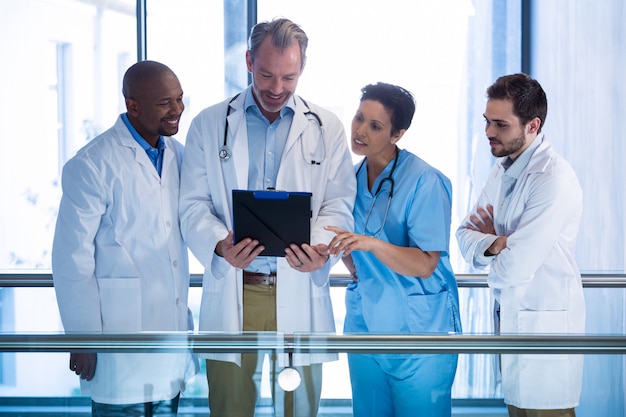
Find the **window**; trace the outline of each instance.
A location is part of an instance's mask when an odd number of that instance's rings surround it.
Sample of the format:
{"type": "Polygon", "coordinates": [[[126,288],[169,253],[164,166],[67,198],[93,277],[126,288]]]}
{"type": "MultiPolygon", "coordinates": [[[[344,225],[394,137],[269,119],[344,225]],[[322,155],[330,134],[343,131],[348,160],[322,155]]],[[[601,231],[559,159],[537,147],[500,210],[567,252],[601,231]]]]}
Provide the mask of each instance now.
{"type": "Polygon", "coordinates": [[[12,65],[3,65],[0,73],[5,80],[5,98],[0,105],[0,111],[7,116],[4,134],[6,138],[0,158],[1,187],[4,204],[0,210],[0,269],[49,269],[51,244],[60,195],[60,167],[85,143],[111,125],[119,113],[120,80],[117,56],[134,53],[136,40],[134,5],[132,0],[111,3],[104,1],[89,2],[66,0],[62,1],[0,2],[0,35],[3,40],[15,39],[0,43],[0,50],[5,57],[12,57],[12,65]]]}
{"type": "MultiPolygon", "coordinates": [[[[11,288],[0,288],[0,332],[11,332],[15,330],[14,319],[14,299],[13,294],[14,290],[11,288]]],[[[0,386],[11,386],[15,385],[16,378],[15,353],[5,352],[0,354],[0,386]]]]}
{"type": "MultiPolygon", "coordinates": [[[[300,24],[310,37],[307,65],[297,90],[304,98],[335,111],[348,129],[362,86],[381,80],[404,86],[415,94],[418,103],[414,122],[400,144],[438,168],[452,180],[454,191],[453,228],[465,216],[493,162],[484,137],[483,113],[486,87],[498,76],[525,68],[545,87],[550,105],[545,131],[559,152],[574,166],[584,191],[585,210],[576,254],[583,272],[624,273],[626,256],[625,175],[622,159],[626,152],[621,139],[626,133],[622,115],[626,101],[624,8],[620,1],[614,0],[597,5],[585,2],[516,0],[504,2],[491,0],[341,1],[321,0],[307,4],[290,0],[226,1],[192,0],[147,0],[147,58],[164,62],[178,74],[185,93],[186,108],[177,138],[184,142],[188,124],[198,112],[247,86],[248,78],[245,64],[248,18],[255,11],[260,21],[283,15],[300,24]],[[522,62],[522,35],[530,39],[527,62],[522,62]],[[529,26],[522,27],[522,13],[527,10],[529,26]],[[251,12],[243,4],[257,6],[251,12]]],[[[82,146],[111,125],[125,108],[121,92],[122,75],[137,58],[136,1],[25,0],[17,2],[0,1],[0,39],[0,52],[11,61],[0,67],[0,74],[5,81],[0,111],[5,117],[3,149],[0,155],[0,270],[49,270],[52,237],[60,194],[59,167],[82,146]]],[[[624,334],[624,293],[614,292],[606,316],[589,316],[589,331],[624,334]]],[[[484,358],[476,355],[459,365],[459,380],[470,381],[466,391],[455,391],[455,396],[490,396],[485,377],[474,370],[484,368],[484,358]]],[[[476,317],[474,307],[490,302],[485,292],[461,292],[467,301],[463,315],[466,332],[480,332],[484,317],[476,317]]],[[[13,331],[11,321],[21,296],[12,290],[0,288],[0,329],[13,331]]],[[[613,398],[623,395],[623,357],[609,365],[613,398]]],[[[1,384],[11,383],[11,356],[0,355],[1,384]]],[[[456,273],[470,272],[457,253],[455,238],[451,236],[451,254],[456,273]]],[[[600,291],[587,292],[588,303],[606,304],[606,294],[600,291]]],[[[54,297],[39,294],[53,307],[54,297]]],[[[193,264],[192,272],[201,273],[201,265],[193,264]]],[[[595,391],[584,388],[588,399],[595,391]]],[[[343,307],[340,294],[335,305],[343,307]]]]}

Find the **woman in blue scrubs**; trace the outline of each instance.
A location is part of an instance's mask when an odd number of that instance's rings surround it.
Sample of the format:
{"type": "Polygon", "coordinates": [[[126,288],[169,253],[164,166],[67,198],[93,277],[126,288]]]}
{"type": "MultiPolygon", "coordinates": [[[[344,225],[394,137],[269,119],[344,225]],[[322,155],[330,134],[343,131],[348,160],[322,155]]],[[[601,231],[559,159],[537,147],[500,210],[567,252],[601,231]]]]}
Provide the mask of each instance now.
{"type": "MultiPolygon", "coordinates": [[[[353,278],[346,291],[346,306],[345,333],[421,333],[444,334],[461,331],[456,280],[449,261],[449,246],[452,190],[449,179],[417,156],[396,146],[411,124],[415,109],[414,98],[409,91],[394,85],[379,83],[363,87],[360,103],[352,122],[351,145],[353,153],[365,156],[355,167],[357,182],[357,194],[354,211],[355,231],[348,231],[332,226],[326,228],[336,233],[329,246],[333,255],[343,254],[343,260],[353,278]]],[[[457,366],[457,354],[348,354],[352,388],[354,416],[392,417],[451,416],[451,389],[457,366]]]]}

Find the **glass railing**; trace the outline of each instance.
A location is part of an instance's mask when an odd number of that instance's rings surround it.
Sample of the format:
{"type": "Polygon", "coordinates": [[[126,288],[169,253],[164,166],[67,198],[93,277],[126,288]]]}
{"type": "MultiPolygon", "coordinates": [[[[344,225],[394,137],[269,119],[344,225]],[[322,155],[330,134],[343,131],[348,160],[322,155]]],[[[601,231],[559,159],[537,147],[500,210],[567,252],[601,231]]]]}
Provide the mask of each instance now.
{"type": "MultiPolygon", "coordinates": [[[[228,334],[192,332],[187,333],[91,334],[63,334],[50,274],[46,274],[15,273],[0,275],[0,416],[16,415],[77,416],[90,414],[90,399],[80,394],[79,380],[68,368],[68,352],[131,352],[154,355],[189,351],[199,355],[207,353],[243,353],[250,352],[295,354],[308,353],[337,353],[340,360],[325,363],[320,416],[352,416],[350,382],[347,365],[347,354],[356,353],[382,354],[393,353],[455,353],[460,357],[453,389],[453,416],[484,415],[505,417],[506,411],[494,362],[500,354],[532,354],[549,355],[567,353],[584,355],[583,390],[576,416],[624,416],[626,384],[626,275],[584,275],[583,280],[587,305],[587,334],[581,335],[497,335],[485,330],[484,322],[490,320],[489,290],[484,275],[458,275],[464,333],[444,335],[428,334],[369,334],[365,335],[257,333],[228,334]]],[[[179,416],[208,415],[207,396],[208,390],[203,361],[199,361],[201,370],[190,381],[182,398],[179,416]]],[[[261,355],[256,377],[260,396],[257,407],[257,416],[272,415],[268,356],[261,355]]],[[[331,294],[335,311],[337,329],[342,329],[344,289],[349,277],[337,275],[332,278],[331,294]]],[[[201,290],[201,277],[194,276],[190,290],[190,306],[197,320],[201,290]]]]}
{"type": "MultiPolygon", "coordinates": [[[[496,335],[388,335],[286,334],[265,332],[261,333],[225,334],[209,333],[75,334],[0,334],[0,352],[21,357],[16,364],[20,373],[33,373],[47,384],[43,391],[38,387],[21,387],[12,395],[4,395],[0,402],[0,414],[20,411],[21,416],[30,411],[34,415],[45,408],[55,415],[74,415],[81,408],[88,408],[88,402],[77,393],[77,387],[72,390],[78,395],[58,395],[56,385],[67,379],[71,373],[51,364],[55,362],[67,363],[66,351],[83,352],[170,354],[190,351],[197,354],[216,353],[239,353],[262,352],[283,354],[318,353],[362,353],[377,354],[400,353],[455,353],[470,357],[476,354],[549,354],[570,353],[586,355],[611,355],[623,359],[626,352],[626,337],[622,335],[496,335]],[[47,365],[43,365],[37,355],[45,356],[47,365]]],[[[494,396],[482,398],[455,398],[455,415],[463,410],[464,415],[483,415],[486,409],[491,410],[489,415],[506,415],[502,399],[494,396]]],[[[208,412],[205,393],[192,385],[192,391],[184,395],[181,404],[186,414],[201,415],[208,412]]],[[[349,398],[333,398],[326,395],[322,403],[320,416],[351,415],[349,398]]],[[[324,376],[336,380],[346,380],[337,367],[334,371],[330,362],[324,376]]],[[[271,410],[269,396],[262,396],[259,409],[271,410]]],[[[621,405],[601,404],[618,411],[621,405]]],[[[201,372],[194,378],[203,383],[204,376],[201,372]]],[[[260,385],[268,384],[260,380],[260,385]]]]}

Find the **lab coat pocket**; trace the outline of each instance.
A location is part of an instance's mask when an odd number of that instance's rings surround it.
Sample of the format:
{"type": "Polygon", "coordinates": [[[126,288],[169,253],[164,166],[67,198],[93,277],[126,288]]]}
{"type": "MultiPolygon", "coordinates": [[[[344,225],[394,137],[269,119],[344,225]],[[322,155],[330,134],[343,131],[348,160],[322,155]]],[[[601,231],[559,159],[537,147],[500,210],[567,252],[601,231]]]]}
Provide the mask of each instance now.
{"type": "Polygon", "coordinates": [[[518,332],[521,334],[562,334],[567,332],[567,311],[535,310],[520,310],[518,313],[519,318],[518,323],[518,332]]]}
{"type": "MultiPolygon", "coordinates": [[[[503,355],[502,360],[503,389],[509,392],[515,392],[519,397],[523,408],[550,408],[559,409],[572,407],[577,401],[577,396],[580,392],[579,384],[574,376],[577,368],[573,365],[573,357],[569,355],[545,353],[525,353],[519,355],[517,361],[515,356],[503,355]]],[[[518,315],[518,330],[521,335],[536,334],[562,334],[566,332],[567,326],[567,311],[535,310],[519,310],[518,315]]]]}
{"type": "Polygon", "coordinates": [[[102,278],[98,279],[98,284],[100,293],[102,324],[104,332],[136,332],[141,331],[141,289],[140,278],[136,277],[134,278],[102,278]]]}
{"type": "Polygon", "coordinates": [[[422,333],[426,332],[433,333],[446,333],[454,331],[454,325],[453,318],[451,313],[452,309],[449,299],[449,293],[446,291],[436,294],[415,294],[407,296],[407,320],[410,331],[416,333],[422,333]]]}
{"type": "MultiPolygon", "coordinates": [[[[518,312],[518,333],[522,335],[535,334],[553,334],[557,335],[566,333],[567,325],[567,311],[555,311],[543,310],[539,311],[533,310],[522,310],[518,312]]],[[[536,359],[542,358],[547,359],[556,357],[552,354],[535,354],[530,355],[536,359]]]]}

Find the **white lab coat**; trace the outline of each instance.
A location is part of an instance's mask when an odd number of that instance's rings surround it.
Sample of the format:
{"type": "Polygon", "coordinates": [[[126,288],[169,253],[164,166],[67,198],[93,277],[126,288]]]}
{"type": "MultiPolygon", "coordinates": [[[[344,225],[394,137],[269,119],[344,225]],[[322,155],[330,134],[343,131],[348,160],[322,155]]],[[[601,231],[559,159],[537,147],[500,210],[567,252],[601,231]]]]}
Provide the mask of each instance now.
{"type": "MultiPolygon", "coordinates": [[[[131,135],[120,116],[114,126],[87,144],[64,167],[62,175],[63,194],[59,210],[52,252],[53,279],[65,333],[92,332],[134,333],[145,331],[187,331],[189,326],[187,302],[189,282],[187,250],[182,240],[178,218],[179,172],[184,147],[172,138],[167,137],[161,178],[143,149],[131,135]]],[[[193,372],[188,354],[123,354],[98,353],[95,377],[90,383],[83,383],[84,393],[91,393],[93,401],[111,404],[124,404],[168,400],[177,395],[193,372]]]]}
{"type": "MultiPolygon", "coordinates": [[[[582,212],[582,192],[575,174],[570,165],[555,153],[550,143],[541,135],[534,140],[544,140],[535,151],[526,168],[519,177],[511,194],[508,210],[500,212],[498,208],[503,173],[502,158],[494,165],[472,214],[479,207],[493,206],[496,234],[508,236],[507,246],[497,257],[485,257],[484,253],[497,237],[468,229],[464,226],[470,222],[468,214],[455,234],[464,258],[475,267],[480,268],[490,265],[488,283],[500,305],[500,333],[505,334],[567,334],[585,332],[585,304],[580,273],[574,259],[574,248],[582,212]]],[[[579,355],[521,354],[517,355],[502,355],[502,382],[505,402],[520,408],[541,409],[563,409],[578,406],[582,383],[583,358],[579,355]]]]}
{"type": "MultiPolygon", "coordinates": [[[[247,189],[249,160],[247,130],[243,104],[247,91],[243,91],[231,104],[227,145],[231,154],[230,160],[222,160],[218,154],[224,143],[225,120],[230,100],[226,100],[204,110],[193,119],[188,133],[181,177],[181,227],[186,243],[205,268],[199,327],[201,331],[239,332],[243,329],[242,270],[233,267],[213,252],[219,240],[224,239],[232,228],[232,189],[247,189]]],[[[309,102],[310,110],[318,115],[322,122],[322,129],[314,116],[305,114],[308,110],[301,99],[295,98],[295,112],[277,175],[276,189],[290,191],[312,192],[311,244],[329,243],[334,234],[323,229],[328,224],[352,231],[353,225],[352,212],[356,190],[356,183],[343,126],[336,115],[309,102]],[[322,163],[311,164],[311,159],[322,163]]],[[[291,268],[281,256],[277,261],[277,332],[293,333],[300,332],[335,332],[328,280],[331,264],[339,259],[333,257],[324,268],[313,273],[302,273],[291,268]]],[[[334,354],[301,355],[295,354],[294,365],[305,365],[336,359],[334,354]]],[[[240,363],[240,354],[207,354],[206,358],[240,363]]]]}

